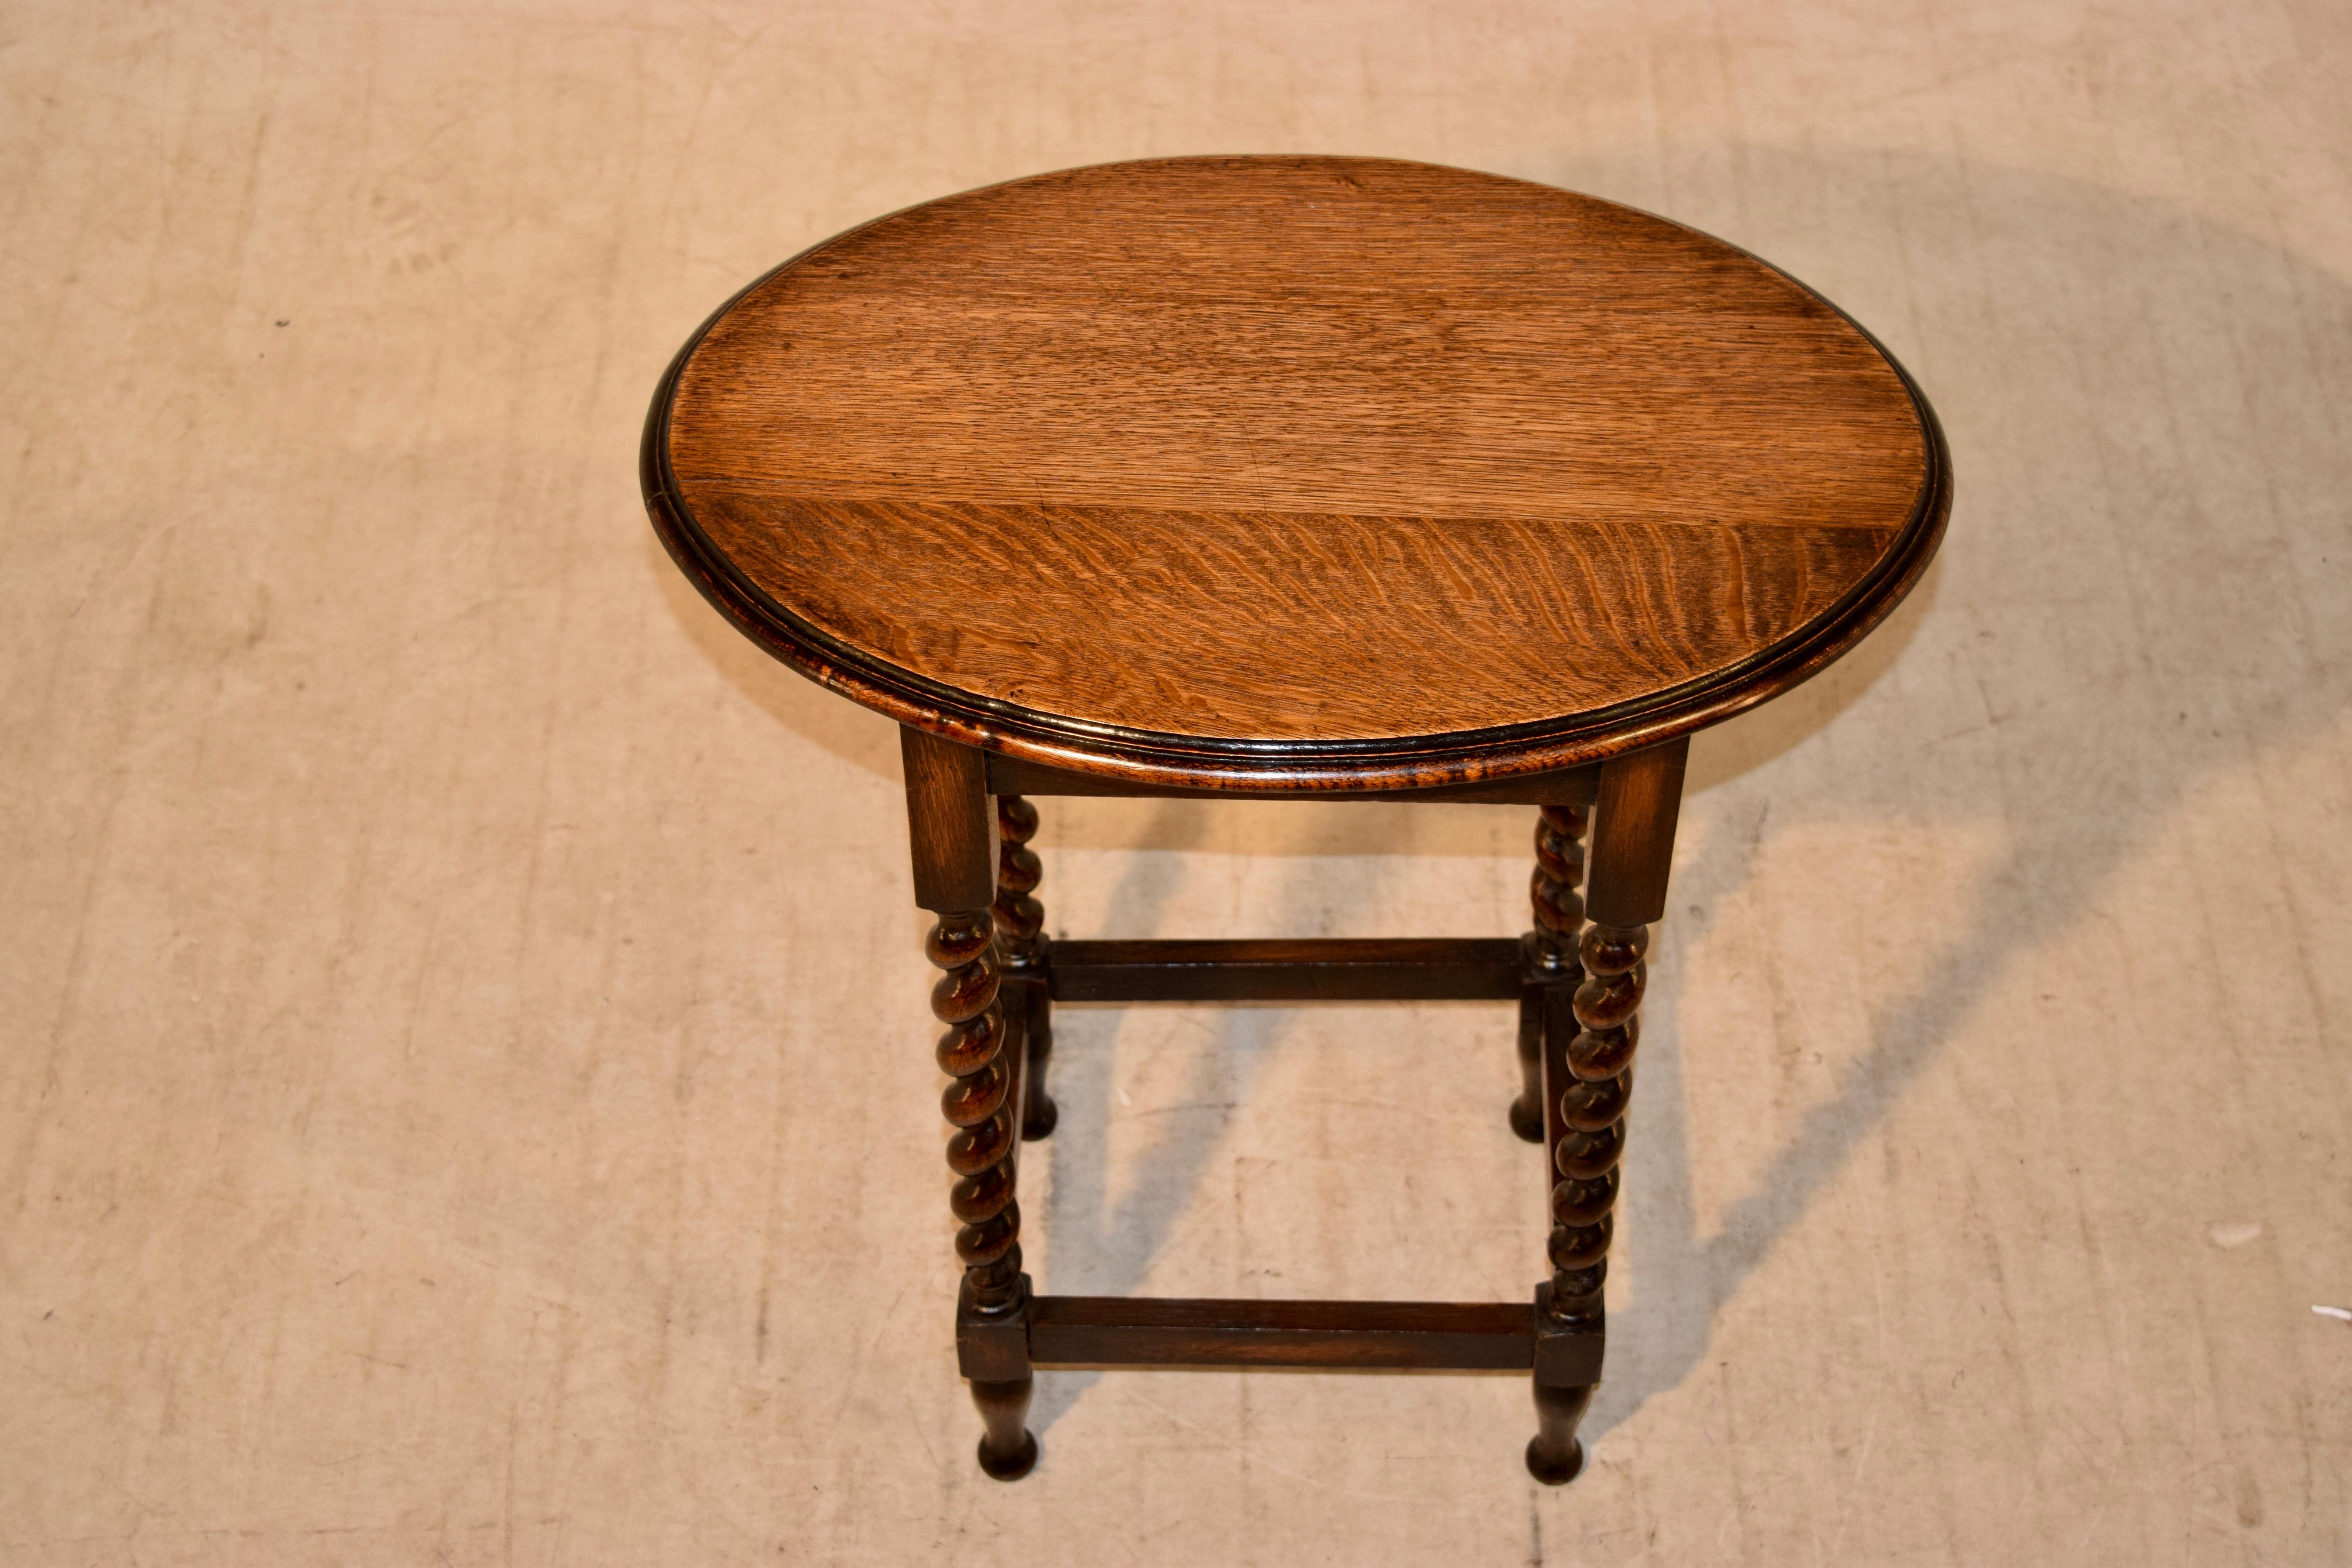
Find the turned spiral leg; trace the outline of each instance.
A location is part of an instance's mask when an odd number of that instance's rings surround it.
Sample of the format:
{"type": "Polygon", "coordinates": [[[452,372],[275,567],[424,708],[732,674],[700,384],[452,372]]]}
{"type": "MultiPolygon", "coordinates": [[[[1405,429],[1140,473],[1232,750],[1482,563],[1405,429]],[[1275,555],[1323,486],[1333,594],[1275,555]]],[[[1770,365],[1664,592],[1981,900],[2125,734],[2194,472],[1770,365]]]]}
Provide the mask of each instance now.
{"type": "Polygon", "coordinates": [[[1019,1010],[1025,1023],[1027,1076],[1021,1138],[1033,1142],[1046,1138],[1055,1127],[1059,1110],[1045,1089],[1045,1070],[1052,1047],[1048,940],[1044,934],[1044,910],[1034,894],[1043,877],[1040,858],[1028,845],[1040,823],[1036,808],[1020,795],[995,797],[1000,845],[993,910],[1007,1011],[1019,1010]]]}
{"type": "MultiPolygon", "coordinates": [[[[1575,1432],[1601,1375],[1605,1338],[1603,1299],[1643,995],[1650,923],[1663,914],[1687,743],[1676,742],[1604,763],[1599,781],[1590,883],[1580,913],[1591,917],[1576,938],[1576,984],[1540,987],[1538,1047],[1550,1180],[1549,1278],[1537,1289],[1535,1309],[1537,1434],[1526,1449],[1527,1467],[1540,1482],[1562,1485],[1579,1474],[1585,1456],[1575,1432]]],[[[1548,858],[1539,834],[1537,942],[1541,937],[1546,871],[1574,863],[1563,853],[1548,858]]]]}
{"type": "Polygon", "coordinates": [[[1638,1041],[1638,1008],[1645,983],[1646,927],[1622,928],[1593,924],[1581,934],[1580,955],[1586,977],[1574,993],[1573,1012],[1579,1029],[1564,1053],[1570,1081],[1560,1093],[1559,1112],[1564,1132],[1554,1149],[1555,1183],[1551,1197],[1552,1225],[1548,1251],[1553,1268],[1549,1309],[1557,1322],[1595,1318],[1600,1311],[1624,1135],[1623,1116],[1631,1086],[1631,1064],[1638,1041]]]}
{"type": "MultiPolygon", "coordinates": [[[[961,1224],[955,1245],[965,1271],[961,1304],[965,1312],[982,1320],[1016,1311],[1025,1305],[1025,1282],[1022,1274],[1014,1163],[1017,1067],[1003,1049],[1010,1032],[1000,998],[1001,977],[990,910],[942,913],[927,942],[927,956],[946,973],[932,990],[932,1011],[948,1027],[938,1044],[938,1061],[953,1080],[942,1096],[942,1111],[956,1131],[950,1140],[947,1161],[958,1178],[950,1191],[950,1207],[961,1224]]],[[[1024,1427],[1031,1382],[1025,1374],[1016,1380],[971,1381],[972,1394],[987,1428],[979,1447],[980,1464],[989,1475],[1008,1479],[1025,1474],[1035,1461],[1037,1445],[1024,1427]]]]}
{"type": "Polygon", "coordinates": [[[1509,1121],[1515,1133],[1530,1143],[1544,1142],[1545,1121],[1542,1058],[1542,988],[1552,984],[1574,985],[1580,978],[1576,954],[1585,903],[1578,889],[1583,870],[1587,812],[1574,806],[1544,806],[1534,833],[1537,863],[1530,880],[1534,926],[1522,939],[1522,984],[1517,1047],[1523,1079],[1522,1092],[1510,1107],[1509,1121]]]}
{"type": "MultiPolygon", "coordinates": [[[[1003,908],[1008,895],[997,880],[1003,864],[1022,870],[1017,857],[1000,850],[1001,825],[986,791],[984,758],[972,749],[908,727],[901,731],[916,901],[937,917],[925,946],[929,961],[943,973],[932,990],[931,1008],[946,1027],[937,1045],[937,1061],[951,1080],[940,1102],[952,1129],[946,1157],[955,1177],[950,1203],[960,1226],[954,1245],[965,1270],[955,1314],[959,1363],[984,1423],[978,1460],[986,1474],[1008,1481],[1027,1473],[1037,1458],[1037,1443],[1024,1427],[1032,1388],[1028,1348],[1029,1279],[1021,1271],[1016,1174],[1024,1100],[1025,993],[1005,996],[1004,971],[1013,955],[1001,943],[992,900],[1003,908]],[[1007,1016],[1008,999],[1024,1009],[1007,1016]]],[[[1021,942],[1021,889],[1012,890],[1012,950],[1021,942]]]]}
{"type": "MultiPolygon", "coordinates": [[[[1556,1060],[1566,1071],[1551,1078],[1558,1098],[1548,1253],[1553,1274],[1538,1295],[1539,1333],[1597,1337],[1605,1326],[1602,1300],[1618,1192],[1632,1061],[1638,1041],[1638,1007],[1645,983],[1646,928],[1592,924],[1582,932],[1579,954],[1585,977],[1573,994],[1574,1034],[1556,1060]]],[[[1590,1398],[1591,1385],[1547,1387],[1538,1384],[1538,1433],[1528,1447],[1528,1465],[1538,1479],[1559,1485],[1573,1478],[1583,1463],[1574,1427],[1590,1398]]]]}
{"type": "Polygon", "coordinates": [[[982,1310],[1011,1303],[1020,1273],[1019,1221],[1012,1153],[1014,1132],[1010,1098],[1016,1078],[1002,1049],[1009,1030],[999,998],[1000,977],[988,910],[941,914],[927,943],[927,955],[946,973],[932,990],[932,1011],[949,1026],[936,1048],[940,1065],[954,1080],[942,1095],[942,1111],[956,1131],[950,1142],[948,1160],[959,1178],[950,1192],[951,1209],[962,1225],[955,1240],[971,1297],[982,1310]]]}

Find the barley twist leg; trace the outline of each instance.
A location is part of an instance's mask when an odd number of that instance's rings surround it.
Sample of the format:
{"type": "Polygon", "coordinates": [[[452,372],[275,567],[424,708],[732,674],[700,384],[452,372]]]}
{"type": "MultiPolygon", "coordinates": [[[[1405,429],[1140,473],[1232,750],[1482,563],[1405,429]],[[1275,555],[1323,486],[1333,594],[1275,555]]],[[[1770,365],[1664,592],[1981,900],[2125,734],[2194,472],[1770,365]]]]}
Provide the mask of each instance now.
{"type": "Polygon", "coordinates": [[[1536,865],[1530,885],[1534,926],[1522,939],[1522,984],[1517,1047],[1523,1081],[1522,1092],[1509,1109],[1511,1129],[1528,1142],[1541,1142],[1545,1136],[1542,1068],[1542,987],[1576,984],[1581,978],[1576,949],[1584,916],[1584,900],[1577,889],[1583,872],[1587,813],[1579,807],[1554,805],[1542,807],[1535,833],[1536,865]]]}
{"type": "MultiPolygon", "coordinates": [[[[1582,932],[1579,955],[1586,975],[1573,997],[1574,1035],[1562,1053],[1566,1082],[1559,1088],[1548,1256],[1554,1272],[1538,1297],[1539,1333],[1597,1335],[1604,1327],[1603,1299],[1633,1057],[1638,1042],[1638,1008],[1644,990],[1647,928],[1592,924],[1582,932]]],[[[1526,1451],[1528,1470],[1546,1484],[1563,1484],[1579,1474],[1585,1456],[1575,1431],[1593,1392],[1591,1384],[1548,1387],[1539,1383],[1536,1390],[1539,1430],[1526,1451]]]]}
{"type": "MultiPolygon", "coordinates": [[[[961,1223],[955,1247],[965,1269],[962,1307],[982,1318],[1015,1312],[1024,1305],[1014,1173],[1017,1068],[1003,1051],[1009,1031],[1000,998],[1001,980],[991,913],[984,910],[941,913],[927,944],[927,956],[946,973],[934,987],[931,1003],[935,1015],[949,1026],[938,1044],[938,1062],[953,1080],[942,1097],[942,1112],[956,1130],[950,1142],[947,1160],[958,1178],[950,1193],[951,1210],[961,1223]]],[[[972,1381],[971,1389],[986,1427],[978,1454],[982,1470],[998,1479],[1013,1479],[1027,1473],[1036,1459],[1037,1444],[1024,1426],[1032,1386],[1026,1375],[1013,1381],[972,1381]]]]}

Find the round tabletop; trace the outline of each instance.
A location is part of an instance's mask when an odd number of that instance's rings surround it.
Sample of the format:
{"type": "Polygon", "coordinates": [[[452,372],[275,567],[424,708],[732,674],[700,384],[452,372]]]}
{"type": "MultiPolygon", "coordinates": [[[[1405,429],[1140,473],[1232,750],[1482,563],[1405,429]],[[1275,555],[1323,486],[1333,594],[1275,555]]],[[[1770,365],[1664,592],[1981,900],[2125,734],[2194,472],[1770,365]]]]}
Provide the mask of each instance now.
{"type": "Polygon", "coordinates": [[[1052,174],[932,201],[866,224],[802,254],[737,295],[684,348],[657,391],[642,455],[647,504],[672,555],[737,626],[801,670],[898,721],[1020,757],[1142,784],[1394,790],[1569,767],[1689,732],[1780,692],[1843,653],[1891,609],[1926,567],[1949,510],[1948,457],[1926,399],[1883,348],[1820,295],[1733,246],[1653,216],[1557,188],[1455,169],[1368,158],[1223,157],[1128,162],[1052,174]]]}

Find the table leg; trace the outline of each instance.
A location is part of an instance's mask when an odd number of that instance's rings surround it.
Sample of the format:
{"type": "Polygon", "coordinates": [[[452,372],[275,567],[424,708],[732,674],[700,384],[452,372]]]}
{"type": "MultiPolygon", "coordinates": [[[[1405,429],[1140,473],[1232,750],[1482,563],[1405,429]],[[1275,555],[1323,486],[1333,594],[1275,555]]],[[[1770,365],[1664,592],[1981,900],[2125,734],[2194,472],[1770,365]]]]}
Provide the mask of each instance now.
{"type": "Polygon", "coordinates": [[[947,1161],[958,1178],[950,1192],[950,1206],[961,1225],[955,1247],[965,1269],[958,1312],[959,1353],[986,1429],[978,1449],[981,1467],[990,1476],[1007,1480],[1026,1474],[1037,1458],[1037,1442],[1024,1427],[1031,1387],[1026,1349],[1027,1279],[1021,1270],[1016,1178],[1019,1060],[1006,1056],[1007,1038],[1022,1048],[1000,999],[1001,974],[991,902],[997,895],[997,821],[989,805],[980,752],[911,729],[901,729],[917,902],[939,916],[926,943],[927,957],[944,973],[932,990],[931,1010],[947,1027],[937,1046],[937,1060],[952,1080],[941,1098],[942,1111],[953,1129],[947,1161]]]}
{"type": "Polygon", "coordinates": [[[1585,1457],[1575,1432],[1598,1382],[1605,1326],[1603,1295],[1638,1027],[1638,1010],[1644,986],[1648,925],[1663,915],[1687,744],[1676,742],[1605,763],[1600,783],[1585,926],[1577,951],[1584,974],[1569,1008],[1547,1005],[1542,1051],[1548,1122],[1552,1135],[1550,1279],[1538,1293],[1535,1394],[1539,1426],[1525,1455],[1530,1473],[1547,1484],[1564,1484],[1580,1473],[1585,1457]]]}

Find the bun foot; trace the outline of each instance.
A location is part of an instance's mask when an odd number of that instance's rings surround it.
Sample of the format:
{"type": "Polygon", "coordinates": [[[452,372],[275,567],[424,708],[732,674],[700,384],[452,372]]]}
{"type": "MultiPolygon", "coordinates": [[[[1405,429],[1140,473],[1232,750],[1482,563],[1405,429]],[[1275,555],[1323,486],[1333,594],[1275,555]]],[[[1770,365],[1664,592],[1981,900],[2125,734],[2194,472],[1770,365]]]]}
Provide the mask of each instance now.
{"type": "Polygon", "coordinates": [[[1020,1445],[1009,1455],[999,1456],[992,1451],[992,1439],[985,1436],[980,1441],[977,1451],[979,1464],[983,1472],[994,1479],[1007,1482],[1019,1479],[1030,1473],[1038,1458],[1040,1447],[1034,1436],[1024,1429],[1020,1445]]]}
{"type": "Polygon", "coordinates": [[[1546,1449],[1541,1436],[1529,1440],[1525,1455],[1528,1470],[1536,1479],[1547,1485],[1562,1486],[1572,1480],[1580,1473],[1584,1461],[1584,1452],[1580,1440],[1571,1438],[1564,1459],[1553,1458],[1546,1449]]]}

